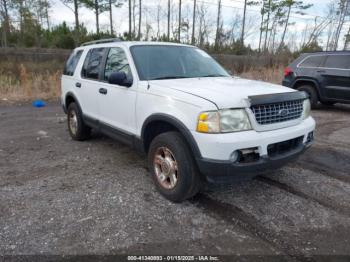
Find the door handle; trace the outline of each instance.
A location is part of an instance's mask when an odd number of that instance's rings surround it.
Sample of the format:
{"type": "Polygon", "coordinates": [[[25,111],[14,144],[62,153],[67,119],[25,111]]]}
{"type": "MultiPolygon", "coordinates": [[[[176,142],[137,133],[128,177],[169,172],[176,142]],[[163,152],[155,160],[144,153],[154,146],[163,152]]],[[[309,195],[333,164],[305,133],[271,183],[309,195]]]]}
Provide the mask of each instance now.
{"type": "Polygon", "coordinates": [[[76,82],[75,86],[79,88],[81,88],[81,83],[80,82],[76,82]]]}
{"type": "Polygon", "coordinates": [[[103,88],[100,88],[99,91],[99,93],[104,94],[104,95],[107,94],[107,89],[103,88]]]}
{"type": "Polygon", "coordinates": [[[323,70],[318,70],[315,72],[320,73],[325,73],[327,71],[323,70]]]}

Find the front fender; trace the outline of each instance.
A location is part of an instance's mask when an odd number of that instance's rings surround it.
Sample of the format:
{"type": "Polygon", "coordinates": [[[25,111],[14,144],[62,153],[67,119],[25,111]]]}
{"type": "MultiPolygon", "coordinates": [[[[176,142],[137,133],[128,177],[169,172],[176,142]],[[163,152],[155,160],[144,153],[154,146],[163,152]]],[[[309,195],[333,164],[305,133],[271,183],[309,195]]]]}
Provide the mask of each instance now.
{"type": "Polygon", "coordinates": [[[171,115],[160,113],[155,113],[157,114],[153,114],[146,119],[142,127],[141,132],[141,138],[143,139],[145,135],[145,130],[148,124],[149,124],[155,121],[162,121],[167,123],[175,127],[179,130],[182,135],[189,146],[196,159],[201,158],[201,154],[198,146],[193,136],[190,131],[180,120],[175,117],[171,115]]]}

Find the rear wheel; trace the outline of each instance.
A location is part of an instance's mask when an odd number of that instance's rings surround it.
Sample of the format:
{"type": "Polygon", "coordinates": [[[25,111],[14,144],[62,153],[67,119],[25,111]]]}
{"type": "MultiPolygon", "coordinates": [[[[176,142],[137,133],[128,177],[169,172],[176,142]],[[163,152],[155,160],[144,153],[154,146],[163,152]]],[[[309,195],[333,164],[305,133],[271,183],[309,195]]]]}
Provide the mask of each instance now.
{"type": "Polygon", "coordinates": [[[311,108],[315,108],[317,105],[319,100],[317,92],[313,86],[309,85],[303,85],[298,88],[299,91],[304,91],[308,94],[310,98],[311,108]]]}
{"type": "Polygon", "coordinates": [[[73,140],[80,141],[81,141],[85,140],[89,138],[91,133],[91,128],[85,124],[83,120],[81,111],[79,107],[78,107],[76,103],[70,103],[68,107],[67,113],[68,127],[69,132],[73,140]]]}
{"type": "Polygon", "coordinates": [[[198,171],[192,155],[187,145],[180,134],[177,132],[168,132],[161,134],[154,138],[150,146],[148,157],[149,164],[153,179],[159,192],[168,199],[174,202],[180,202],[193,196],[200,190],[201,183],[199,173],[198,171]]]}

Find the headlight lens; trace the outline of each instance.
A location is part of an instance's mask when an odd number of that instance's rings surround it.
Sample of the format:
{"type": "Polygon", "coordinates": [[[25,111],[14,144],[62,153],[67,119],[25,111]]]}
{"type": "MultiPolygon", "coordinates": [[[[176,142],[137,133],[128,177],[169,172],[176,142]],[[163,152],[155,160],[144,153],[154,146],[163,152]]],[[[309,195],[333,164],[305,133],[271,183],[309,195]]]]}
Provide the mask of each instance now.
{"type": "Polygon", "coordinates": [[[221,110],[220,113],[220,124],[221,132],[233,132],[247,130],[251,129],[251,127],[249,119],[245,110],[243,109],[237,109],[233,110],[221,110]]]}
{"type": "Polygon", "coordinates": [[[216,111],[212,111],[210,112],[204,112],[199,115],[198,123],[197,126],[197,130],[198,132],[207,133],[219,133],[220,131],[220,117],[218,112],[216,111]]]}
{"type": "Polygon", "coordinates": [[[206,112],[200,114],[197,127],[197,132],[208,133],[218,133],[222,132],[222,133],[242,131],[251,129],[250,121],[246,112],[244,109],[225,109],[225,110],[206,112]]]}
{"type": "Polygon", "coordinates": [[[303,105],[303,119],[305,119],[309,117],[311,112],[311,106],[310,101],[311,100],[308,99],[304,100],[303,105]]]}

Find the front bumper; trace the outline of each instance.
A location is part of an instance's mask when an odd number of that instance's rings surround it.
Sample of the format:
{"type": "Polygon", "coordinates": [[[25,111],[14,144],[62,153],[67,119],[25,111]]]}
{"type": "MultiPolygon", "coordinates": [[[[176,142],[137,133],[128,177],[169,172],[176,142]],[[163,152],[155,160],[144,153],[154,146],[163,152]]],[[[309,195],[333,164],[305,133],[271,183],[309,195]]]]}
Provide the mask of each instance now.
{"type": "Polygon", "coordinates": [[[311,143],[309,144],[303,144],[298,148],[281,155],[275,157],[263,156],[258,160],[254,162],[250,163],[233,163],[229,161],[223,161],[204,159],[197,159],[197,163],[199,167],[201,174],[204,175],[207,181],[213,183],[222,183],[231,181],[240,180],[250,179],[256,176],[279,168],[296,159],[300,155],[308,148],[310,147],[311,143]]]}
{"type": "Polygon", "coordinates": [[[310,117],[298,125],[286,128],[262,132],[250,131],[227,134],[210,135],[208,134],[193,134],[196,140],[202,156],[196,158],[199,169],[209,182],[224,182],[232,180],[250,178],[269,171],[277,169],[294,160],[306,150],[312,143],[309,138],[309,134],[313,134],[315,127],[315,121],[310,117]],[[259,156],[254,161],[242,162],[234,162],[229,159],[233,151],[247,149],[249,148],[255,148],[256,155],[259,156]],[[286,141],[295,139],[300,138],[300,143],[296,146],[290,149],[277,154],[269,154],[269,146],[286,141]]]}

